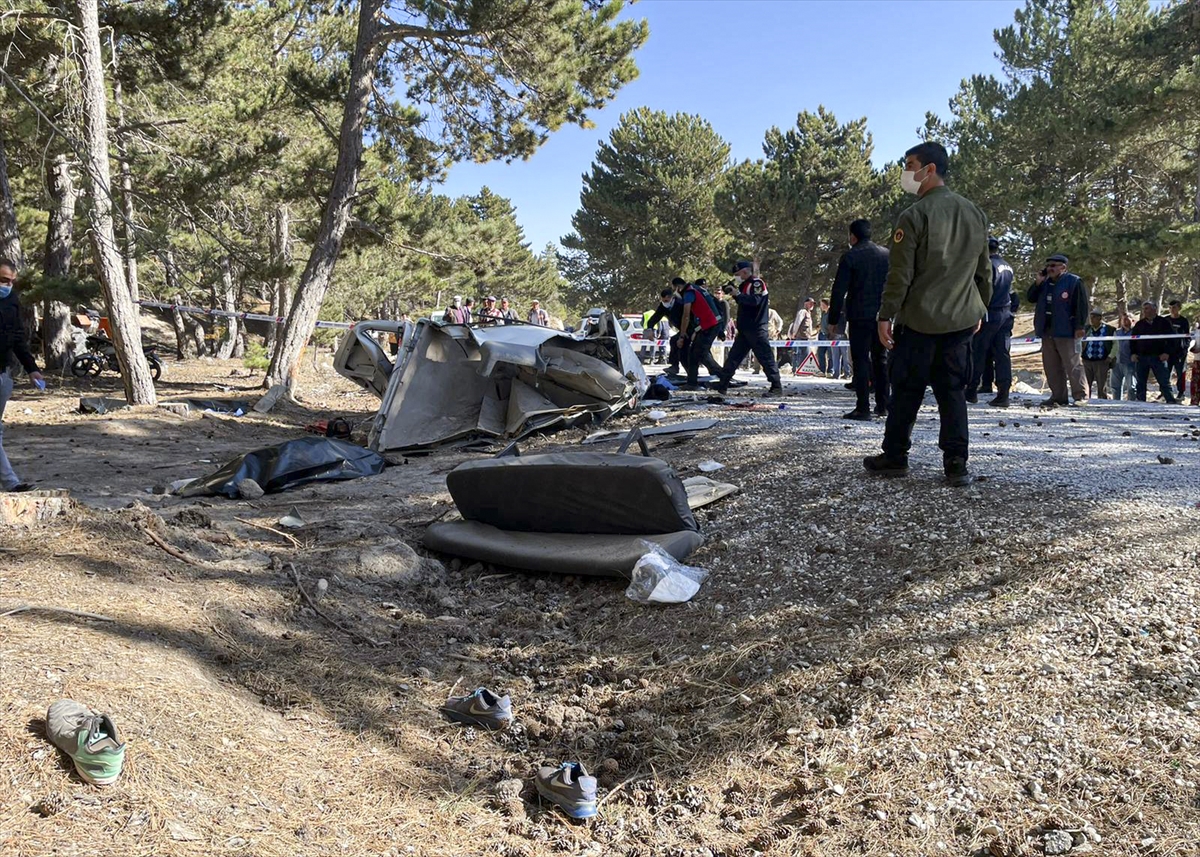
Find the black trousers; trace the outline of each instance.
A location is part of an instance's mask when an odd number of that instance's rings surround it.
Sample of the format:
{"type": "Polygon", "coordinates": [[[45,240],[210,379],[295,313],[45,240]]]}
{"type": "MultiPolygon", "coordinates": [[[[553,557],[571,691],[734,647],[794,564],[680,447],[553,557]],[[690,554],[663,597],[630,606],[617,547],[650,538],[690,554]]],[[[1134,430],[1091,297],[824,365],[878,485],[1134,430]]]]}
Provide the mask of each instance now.
{"type": "Polygon", "coordinates": [[[767,329],[764,327],[760,329],[750,330],[738,329],[733,344],[729,350],[720,376],[722,381],[726,383],[731,380],[741,362],[752,352],[763,368],[766,377],[772,386],[781,386],[781,376],[774,352],[771,346],[767,329]]]}
{"type": "Polygon", "coordinates": [[[1187,350],[1171,358],[1168,362],[1169,370],[1175,373],[1177,384],[1177,389],[1176,398],[1183,398],[1185,390],[1185,377],[1187,350]]]}
{"type": "Polygon", "coordinates": [[[1010,391],[1012,383],[1012,366],[1008,339],[1011,326],[1011,315],[997,320],[984,322],[979,332],[975,334],[972,342],[973,356],[973,370],[967,386],[968,391],[977,392],[981,385],[989,360],[993,366],[995,384],[998,395],[1007,395],[1010,391]]]}
{"type": "Polygon", "coordinates": [[[895,345],[891,355],[890,372],[892,395],[882,448],[885,455],[897,459],[905,459],[911,446],[911,434],[927,387],[932,387],[938,405],[940,420],[939,446],[945,459],[968,457],[968,425],[965,389],[971,357],[972,329],[943,334],[925,334],[899,326],[894,332],[895,345]]]}
{"type": "Polygon", "coordinates": [[[887,375],[887,353],[879,339],[877,320],[851,320],[847,323],[854,388],[857,398],[856,409],[861,412],[870,411],[870,396],[873,388],[877,410],[889,408],[889,381],[887,375]]]}
{"type": "Polygon", "coordinates": [[[720,376],[722,368],[711,355],[711,348],[719,332],[720,325],[715,325],[706,331],[702,330],[697,332],[685,345],[685,351],[681,353],[689,384],[697,384],[699,367],[703,365],[711,376],[720,376]]]}
{"type": "Polygon", "coordinates": [[[677,343],[677,335],[670,335],[668,350],[668,368],[678,368],[680,364],[682,356],[677,343]]]}

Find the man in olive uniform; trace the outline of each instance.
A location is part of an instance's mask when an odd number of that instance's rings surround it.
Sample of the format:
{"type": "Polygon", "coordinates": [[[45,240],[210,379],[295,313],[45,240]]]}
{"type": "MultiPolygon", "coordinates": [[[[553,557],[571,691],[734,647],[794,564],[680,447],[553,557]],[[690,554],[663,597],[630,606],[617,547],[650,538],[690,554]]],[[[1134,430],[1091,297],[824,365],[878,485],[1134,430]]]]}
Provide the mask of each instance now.
{"type": "Polygon", "coordinates": [[[955,486],[969,485],[966,386],[971,365],[971,341],[984,316],[993,291],[987,220],[980,208],[944,186],[948,160],[945,148],[929,141],[906,151],[902,187],[919,199],[900,215],[890,245],[889,269],[878,317],[878,335],[885,348],[892,352],[889,370],[892,394],[881,454],[863,459],[866,470],[883,475],[907,475],[912,430],[927,386],[932,386],[941,419],[939,440],[947,482],[955,486]]]}

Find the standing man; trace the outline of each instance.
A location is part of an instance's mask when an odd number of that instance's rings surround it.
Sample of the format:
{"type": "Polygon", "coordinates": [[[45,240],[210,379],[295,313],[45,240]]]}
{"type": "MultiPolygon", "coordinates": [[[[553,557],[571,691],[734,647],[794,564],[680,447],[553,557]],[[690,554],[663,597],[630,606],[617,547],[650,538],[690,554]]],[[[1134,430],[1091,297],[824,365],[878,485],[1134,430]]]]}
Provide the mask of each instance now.
{"type": "MultiPolygon", "coordinates": [[[[644,324],[646,328],[657,329],[657,338],[668,340],[668,350],[666,375],[678,375],[681,357],[677,336],[670,336],[671,327],[682,332],[682,304],[676,292],[677,286],[662,289],[660,296],[660,303],[644,324]]],[[[682,283],[682,278],[675,278],[682,283]]]]}
{"type": "Polygon", "coordinates": [[[501,312],[496,305],[496,298],[490,295],[484,298],[484,307],[479,314],[480,319],[491,319],[498,320],[502,318],[501,312]]]}
{"type": "Polygon", "coordinates": [[[1171,354],[1169,350],[1175,340],[1158,338],[1152,339],[1141,339],[1137,337],[1159,337],[1172,335],[1173,331],[1167,319],[1158,315],[1156,305],[1153,301],[1145,300],[1142,307],[1142,318],[1133,326],[1131,347],[1136,377],[1136,397],[1138,401],[1146,401],[1149,375],[1152,371],[1160,386],[1163,397],[1168,404],[1178,404],[1178,399],[1173,395],[1168,367],[1171,354]]]}
{"type": "Polygon", "coordinates": [[[1007,331],[1012,327],[1012,296],[1013,270],[999,253],[999,241],[994,238],[988,238],[989,255],[992,271],[992,290],[986,317],[980,330],[973,339],[973,367],[972,376],[966,390],[966,401],[971,404],[977,403],[980,384],[988,360],[992,363],[997,395],[988,405],[1008,408],[1012,377],[1011,355],[1007,331]]]}
{"type": "Polygon", "coordinates": [[[882,345],[892,353],[889,371],[892,391],[881,454],[863,459],[866,470],[882,475],[906,476],[912,432],[927,386],[932,386],[941,418],[939,440],[946,479],[951,486],[966,486],[971,480],[967,465],[969,441],[965,391],[970,365],[971,337],[979,328],[992,293],[987,218],[977,206],[944,187],[949,158],[943,145],[928,141],[907,151],[901,183],[905,191],[918,195],[918,200],[901,214],[891,240],[889,269],[876,328],[882,345]]]}
{"type": "Polygon", "coordinates": [[[474,314],[475,310],[474,308],[475,302],[473,298],[467,297],[464,302],[463,309],[463,313],[466,324],[471,324],[475,322],[474,314]]]}
{"type": "Polygon", "coordinates": [[[1177,393],[1177,398],[1182,399],[1185,391],[1185,375],[1187,363],[1188,343],[1190,336],[1190,327],[1188,318],[1181,315],[1181,303],[1179,299],[1174,299],[1169,302],[1169,315],[1166,320],[1171,326],[1173,332],[1179,335],[1178,339],[1169,342],[1171,348],[1168,352],[1170,359],[1170,369],[1176,373],[1177,393]]]}
{"type": "Polygon", "coordinates": [[[518,320],[516,312],[512,309],[508,298],[505,297],[500,300],[500,311],[502,319],[514,321],[518,320]]]}
{"type": "Polygon", "coordinates": [[[1060,253],[1049,256],[1046,265],[1037,276],[1035,284],[1028,289],[1027,298],[1035,307],[1035,333],[1041,340],[1041,350],[1044,373],[1052,395],[1042,405],[1051,407],[1068,405],[1068,383],[1076,405],[1084,405],[1087,400],[1086,381],[1080,355],[1080,344],[1089,315],[1089,297],[1080,277],[1067,272],[1068,258],[1060,253]]]}
{"type": "Polygon", "coordinates": [[[1132,358],[1132,321],[1123,305],[1121,305],[1117,328],[1114,334],[1116,348],[1115,360],[1112,367],[1111,382],[1112,397],[1116,400],[1135,400],[1135,368],[1132,358]]]}
{"type": "Polygon", "coordinates": [[[834,337],[845,327],[849,337],[856,405],[853,410],[843,415],[844,419],[867,421],[871,420],[870,399],[872,388],[875,393],[875,413],[885,417],[888,412],[889,383],[887,377],[886,352],[877,332],[876,318],[879,313],[889,269],[889,251],[872,241],[871,223],[865,219],[857,219],[849,225],[849,250],[843,254],[839,262],[832,290],[829,318],[834,337]]]}
{"type": "MultiPolygon", "coordinates": [[[[807,341],[815,339],[814,321],[812,314],[815,303],[813,297],[806,297],[801,308],[797,312],[787,334],[789,340],[807,341]]],[[[802,364],[812,352],[812,346],[802,345],[793,347],[791,361],[793,375],[797,374],[802,364]]]]}
{"type": "Polygon", "coordinates": [[[762,279],[754,275],[752,263],[743,259],[734,265],[733,273],[741,283],[735,298],[738,308],[735,340],[727,355],[716,390],[721,393],[725,393],[738,366],[748,353],[753,352],[761,364],[771,385],[766,395],[781,395],[782,391],[780,372],[771,346],[768,328],[769,312],[769,298],[767,286],[762,279]]]}
{"type": "Polygon", "coordinates": [[[714,307],[715,303],[703,288],[694,284],[685,283],[681,288],[679,295],[682,305],[682,309],[679,332],[677,340],[687,376],[687,386],[695,388],[698,383],[698,371],[701,364],[705,365],[711,375],[718,376],[722,368],[712,359],[711,348],[720,328],[720,320],[714,307]]]}
{"type": "Polygon", "coordinates": [[[44,389],[44,381],[28,346],[28,338],[21,319],[21,310],[14,290],[17,274],[16,265],[8,260],[0,260],[0,490],[8,492],[21,492],[31,490],[32,486],[21,481],[14,471],[3,449],[3,416],[5,408],[13,392],[13,381],[8,360],[11,351],[29,375],[31,381],[35,386],[44,389]]]}
{"type": "Polygon", "coordinates": [[[445,311],[443,318],[443,323],[448,324],[466,324],[466,314],[462,304],[461,296],[454,296],[450,306],[445,311]]]}
{"type": "Polygon", "coordinates": [[[528,323],[543,326],[549,326],[549,317],[547,312],[541,308],[540,301],[535,299],[532,302],[530,311],[528,315],[528,323]]]}
{"type": "Polygon", "coordinates": [[[1087,341],[1093,337],[1113,337],[1115,333],[1114,328],[1102,321],[1102,312],[1098,309],[1091,309],[1089,323],[1085,331],[1082,355],[1082,362],[1090,394],[1102,399],[1108,399],[1108,378],[1112,362],[1111,354],[1113,343],[1113,339],[1100,339],[1096,341],[1087,341]]]}
{"type": "Polygon", "coordinates": [[[1200,406],[1200,319],[1198,319],[1192,337],[1189,350],[1191,362],[1191,382],[1190,389],[1191,397],[1190,402],[1192,406],[1200,406]]]}

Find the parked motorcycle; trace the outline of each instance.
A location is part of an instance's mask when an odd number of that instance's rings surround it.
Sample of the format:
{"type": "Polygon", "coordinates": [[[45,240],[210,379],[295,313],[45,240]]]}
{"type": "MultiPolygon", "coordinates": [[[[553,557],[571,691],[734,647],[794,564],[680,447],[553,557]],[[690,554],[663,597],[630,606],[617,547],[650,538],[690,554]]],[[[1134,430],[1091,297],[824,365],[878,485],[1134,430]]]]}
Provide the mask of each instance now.
{"type": "MultiPolygon", "coordinates": [[[[121,373],[114,343],[103,335],[89,335],[86,341],[88,352],[74,358],[69,369],[75,377],[97,376],[106,369],[121,373]]],[[[143,352],[149,365],[153,379],[158,380],[161,374],[162,366],[156,354],[156,346],[143,346],[143,352]]]]}

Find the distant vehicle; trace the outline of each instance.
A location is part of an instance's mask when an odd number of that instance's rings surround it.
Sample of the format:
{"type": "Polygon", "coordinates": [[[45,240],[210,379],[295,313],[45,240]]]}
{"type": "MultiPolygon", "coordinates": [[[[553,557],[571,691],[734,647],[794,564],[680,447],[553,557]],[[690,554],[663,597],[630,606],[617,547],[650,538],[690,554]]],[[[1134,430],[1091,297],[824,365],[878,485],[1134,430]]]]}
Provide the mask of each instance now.
{"type": "Polygon", "coordinates": [[[625,314],[620,317],[618,323],[631,339],[643,339],[644,323],[643,315],[629,314],[625,314]]]}

